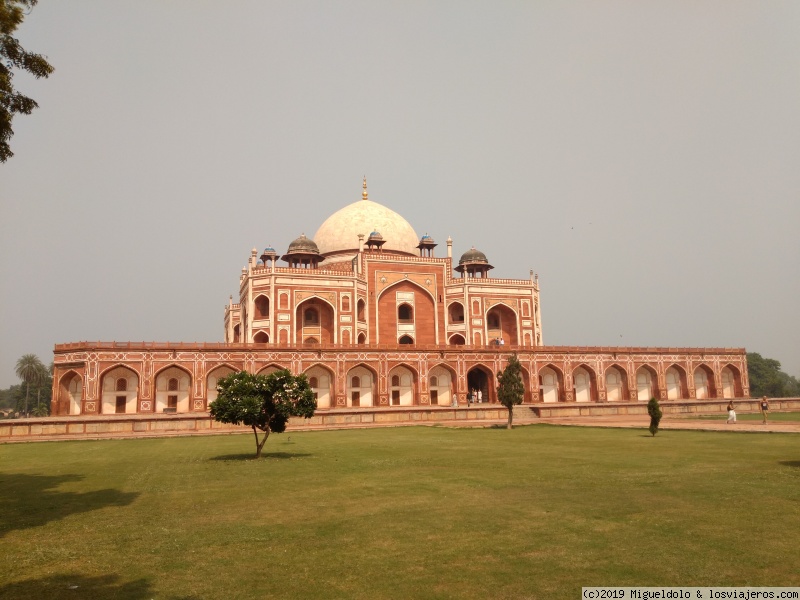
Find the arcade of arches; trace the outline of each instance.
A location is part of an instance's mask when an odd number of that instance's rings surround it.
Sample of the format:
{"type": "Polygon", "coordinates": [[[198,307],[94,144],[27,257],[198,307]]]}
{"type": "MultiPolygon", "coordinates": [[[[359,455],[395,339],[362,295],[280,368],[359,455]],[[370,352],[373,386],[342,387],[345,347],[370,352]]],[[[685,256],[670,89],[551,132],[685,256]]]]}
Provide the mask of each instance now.
{"type": "MultiPolygon", "coordinates": [[[[497,403],[496,373],[505,367],[510,351],[500,346],[481,352],[462,345],[445,351],[399,350],[381,353],[353,350],[326,351],[325,347],[292,352],[230,351],[185,345],[172,349],[130,348],[120,361],[120,353],[82,343],[56,353],[55,414],[69,415],[92,414],[179,413],[205,411],[216,398],[216,385],[220,378],[242,369],[266,375],[284,367],[307,376],[320,410],[385,407],[452,406],[453,400],[466,407],[468,394],[474,401],[480,389],[482,402],[497,403]],[[140,360],[145,354],[153,357],[147,361],[140,360]]],[[[516,352],[521,363],[525,390],[524,403],[606,403],[645,402],[653,396],[664,402],[745,397],[749,395],[744,351],[704,349],[680,355],[673,351],[638,353],[587,351],[576,354],[553,351],[516,352]]],[[[321,327],[327,304],[311,304],[303,309],[319,311],[307,318],[308,327],[321,327]]],[[[503,331],[503,312],[499,313],[499,331],[503,331]]]]}

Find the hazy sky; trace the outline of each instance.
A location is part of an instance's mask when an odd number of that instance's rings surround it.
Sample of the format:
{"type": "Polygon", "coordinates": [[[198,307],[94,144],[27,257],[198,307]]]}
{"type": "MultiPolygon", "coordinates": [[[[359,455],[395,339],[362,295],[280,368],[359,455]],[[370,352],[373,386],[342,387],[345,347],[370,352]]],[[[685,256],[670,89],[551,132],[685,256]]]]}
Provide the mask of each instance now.
{"type": "Polygon", "coordinates": [[[544,339],[547,344],[745,347],[781,361],[786,372],[800,376],[800,1],[539,2],[384,2],[42,1],[17,31],[24,47],[45,54],[57,70],[47,81],[17,75],[15,84],[41,104],[31,116],[14,119],[13,158],[0,168],[0,387],[15,383],[14,362],[26,352],[51,362],[54,343],[87,340],[222,341],[224,308],[252,248],[273,245],[281,253],[300,232],[311,236],[331,213],[360,198],[362,175],[368,178],[370,198],[400,212],[421,235],[427,232],[442,244],[452,235],[455,258],[474,245],[487,254],[497,277],[526,278],[531,268],[540,274],[544,339]]]}

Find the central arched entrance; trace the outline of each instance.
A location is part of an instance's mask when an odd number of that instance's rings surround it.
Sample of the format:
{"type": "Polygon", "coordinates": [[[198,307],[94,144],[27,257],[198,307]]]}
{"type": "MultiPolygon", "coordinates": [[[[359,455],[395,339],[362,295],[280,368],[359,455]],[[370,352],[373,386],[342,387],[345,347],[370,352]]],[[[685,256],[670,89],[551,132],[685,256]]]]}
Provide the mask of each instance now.
{"type": "Polygon", "coordinates": [[[481,365],[474,367],[468,371],[467,380],[468,390],[473,393],[473,401],[476,401],[476,391],[480,390],[482,403],[495,402],[494,391],[493,376],[491,371],[481,365]]]}

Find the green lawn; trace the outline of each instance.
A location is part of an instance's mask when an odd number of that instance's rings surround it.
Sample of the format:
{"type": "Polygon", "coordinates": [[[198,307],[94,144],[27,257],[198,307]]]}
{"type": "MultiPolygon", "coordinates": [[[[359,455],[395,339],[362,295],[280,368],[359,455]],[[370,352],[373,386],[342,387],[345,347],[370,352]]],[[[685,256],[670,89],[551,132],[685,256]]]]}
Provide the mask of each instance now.
{"type": "Polygon", "coordinates": [[[254,598],[578,598],[581,585],[735,585],[800,586],[800,436],[792,434],[663,431],[653,438],[644,430],[557,427],[538,425],[513,429],[450,429],[429,427],[294,433],[271,437],[261,461],[248,460],[254,448],[252,436],[17,444],[0,446],[0,598],[254,598]]]}

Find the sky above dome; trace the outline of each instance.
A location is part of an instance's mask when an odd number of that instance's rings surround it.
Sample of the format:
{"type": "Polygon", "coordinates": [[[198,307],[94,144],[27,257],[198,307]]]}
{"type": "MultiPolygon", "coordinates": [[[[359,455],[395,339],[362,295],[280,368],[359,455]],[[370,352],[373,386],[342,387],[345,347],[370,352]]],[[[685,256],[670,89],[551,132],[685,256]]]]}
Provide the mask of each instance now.
{"type": "Polygon", "coordinates": [[[360,198],[362,177],[367,175],[370,198],[401,214],[419,235],[431,234],[442,257],[450,235],[455,259],[474,246],[486,254],[496,277],[527,278],[531,269],[540,276],[544,339],[547,344],[741,347],[781,361],[786,372],[800,376],[800,235],[800,2],[787,1],[539,2],[219,2],[123,0],[39,3],[17,32],[24,47],[45,54],[57,70],[47,81],[17,74],[14,84],[41,104],[32,115],[14,119],[13,158],[0,167],[0,275],[0,387],[16,383],[13,364],[25,352],[50,362],[54,343],[84,340],[221,341],[223,310],[252,249],[272,245],[280,256],[300,233],[312,236],[329,215],[360,198]]]}

